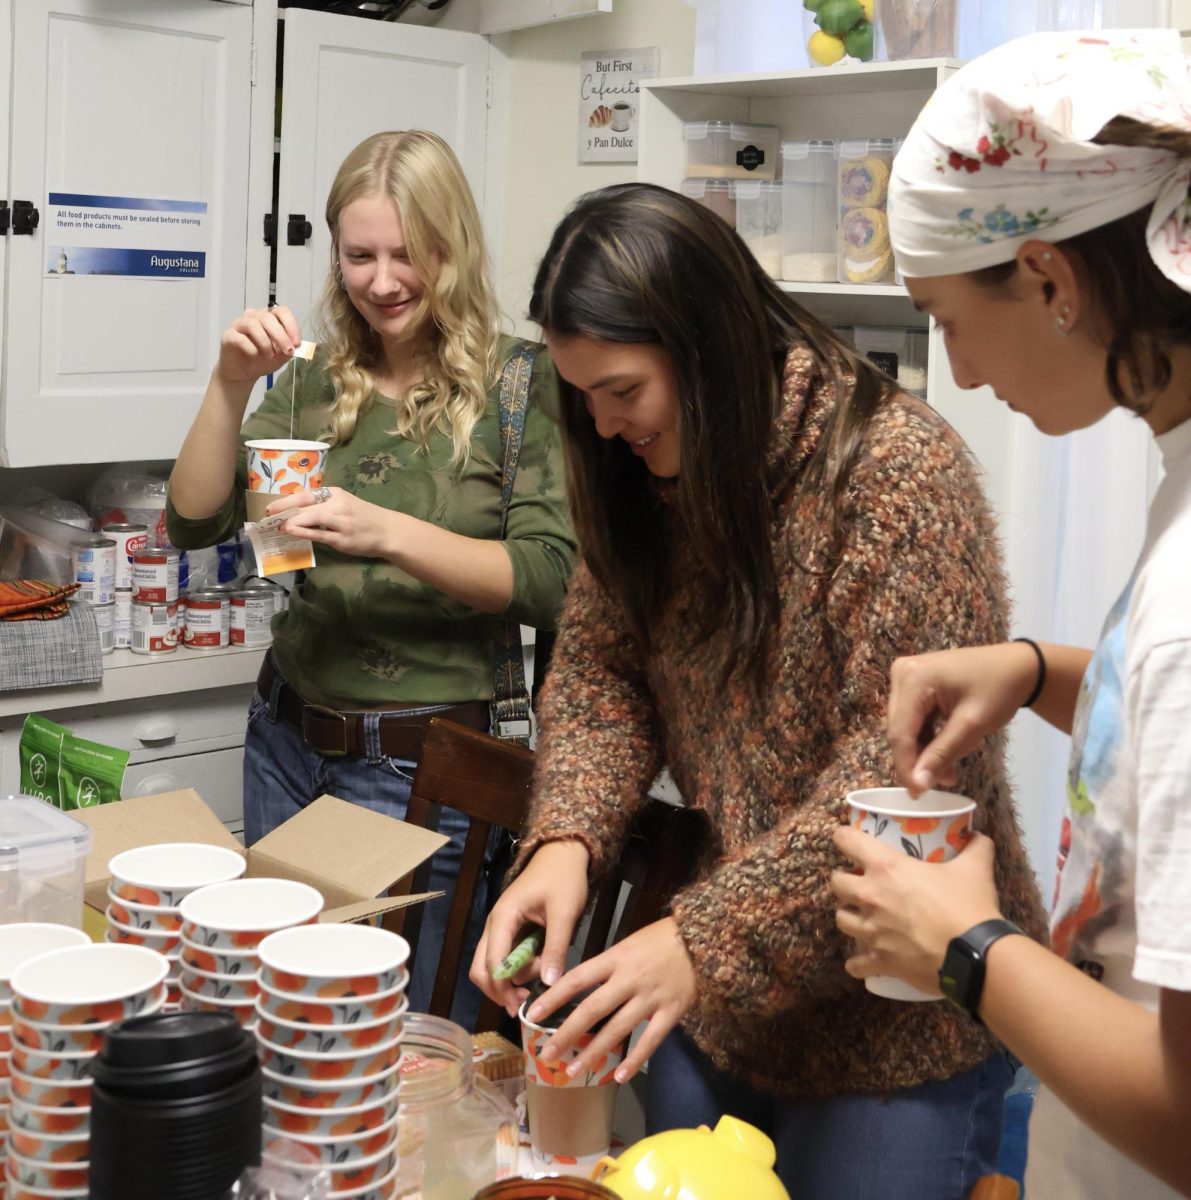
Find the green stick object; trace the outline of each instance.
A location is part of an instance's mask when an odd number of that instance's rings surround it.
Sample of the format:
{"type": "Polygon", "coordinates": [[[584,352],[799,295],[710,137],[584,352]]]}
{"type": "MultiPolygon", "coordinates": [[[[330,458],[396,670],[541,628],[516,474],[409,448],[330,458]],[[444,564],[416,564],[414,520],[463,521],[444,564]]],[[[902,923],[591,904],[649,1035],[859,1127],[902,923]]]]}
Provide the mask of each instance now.
{"type": "Polygon", "coordinates": [[[513,977],[530,964],[535,956],[540,953],[544,943],[544,928],[535,925],[531,927],[527,936],[513,948],[492,973],[492,978],[496,981],[502,981],[513,977]]]}

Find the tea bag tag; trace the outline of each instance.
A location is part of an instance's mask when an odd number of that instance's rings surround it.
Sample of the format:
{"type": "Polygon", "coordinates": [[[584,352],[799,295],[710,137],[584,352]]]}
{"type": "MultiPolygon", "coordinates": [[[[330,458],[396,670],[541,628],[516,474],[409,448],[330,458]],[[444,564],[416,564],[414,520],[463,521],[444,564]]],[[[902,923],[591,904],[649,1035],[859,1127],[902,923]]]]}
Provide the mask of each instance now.
{"type": "Polygon", "coordinates": [[[296,347],[291,356],[294,359],[302,359],[309,362],[313,360],[317,346],[317,342],[304,340],[296,347]]]}
{"type": "Polygon", "coordinates": [[[315,566],[314,546],[312,541],[282,532],[281,527],[290,513],[280,513],[265,518],[259,523],[245,523],[244,530],[252,547],[257,567],[257,574],[263,577],[295,571],[311,569],[315,566]]]}

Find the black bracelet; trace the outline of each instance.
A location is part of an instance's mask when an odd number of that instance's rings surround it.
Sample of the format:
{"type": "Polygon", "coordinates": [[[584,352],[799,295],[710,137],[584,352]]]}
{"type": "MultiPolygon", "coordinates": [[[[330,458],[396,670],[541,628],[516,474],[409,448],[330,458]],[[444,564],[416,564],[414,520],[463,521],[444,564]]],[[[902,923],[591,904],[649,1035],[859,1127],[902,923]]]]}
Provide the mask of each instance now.
{"type": "Polygon", "coordinates": [[[1017,637],[1012,640],[1029,645],[1037,658],[1038,670],[1036,681],[1033,689],[1026,700],[1022,703],[1021,708],[1031,708],[1039,697],[1045,685],[1047,672],[1046,663],[1042,650],[1036,642],[1027,637],[1017,637]]]}

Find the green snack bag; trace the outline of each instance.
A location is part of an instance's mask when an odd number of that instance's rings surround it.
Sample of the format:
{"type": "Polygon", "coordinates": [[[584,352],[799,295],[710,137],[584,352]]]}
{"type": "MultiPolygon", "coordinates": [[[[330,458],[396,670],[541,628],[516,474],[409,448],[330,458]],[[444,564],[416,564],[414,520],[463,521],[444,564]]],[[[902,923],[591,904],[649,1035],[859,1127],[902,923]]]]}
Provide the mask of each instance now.
{"type": "Polygon", "coordinates": [[[77,737],[68,731],[63,739],[60,773],[61,808],[66,809],[85,808],[118,801],[129,752],[120,750],[77,737]]]}
{"type": "Polygon", "coordinates": [[[90,807],[119,800],[122,781],[130,753],[77,737],[68,729],[37,714],[29,714],[24,724],[20,743],[21,791],[65,810],[90,807]]]}
{"type": "Polygon", "coordinates": [[[19,747],[21,793],[60,807],[59,772],[63,740],[68,731],[63,727],[37,714],[29,714],[24,722],[19,747]]]}

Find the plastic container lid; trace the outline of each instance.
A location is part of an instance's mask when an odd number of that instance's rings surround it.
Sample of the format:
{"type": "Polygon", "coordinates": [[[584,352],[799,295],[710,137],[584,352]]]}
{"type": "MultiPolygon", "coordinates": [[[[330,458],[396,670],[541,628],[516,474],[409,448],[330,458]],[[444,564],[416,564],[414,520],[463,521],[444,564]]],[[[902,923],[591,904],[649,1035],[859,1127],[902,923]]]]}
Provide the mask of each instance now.
{"type": "Polygon", "coordinates": [[[156,1013],[123,1021],[108,1031],[100,1060],[109,1067],[137,1069],[187,1065],[253,1044],[233,1014],[214,1012],[178,1012],[174,1013],[156,1013]]]}
{"type": "Polygon", "coordinates": [[[74,860],[85,858],[91,850],[93,835],[90,828],[44,801],[25,795],[0,797],[0,871],[19,869],[40,872],[68,867],[74,860]]]}
{"type": "Polygon", "coordinates": [[[813,155],[835,155],[837,142],[830,140],[811,140],[802,141],[783,142],[781,148],[783,158],[788,161],[801,161],[813,155]]]}
{"type": "Polygon", "coordinates": [[[876,139],[840,141],[839,146],[839,154],[841,158],[846,159],[861,158],[870,154],[887,154],[892,155],[895,149],[895,140],[891,138],[874,138],[876,139]]]}
{"type": "Polygon", "coordinates": [[[709,192],[730,195],[732,182],[726,179],[687,178],[682,181],[680,188],[683,195],[699,199],[709,192]]]}
{"type": "Polygon", "coordinates": [[[764,196],[772,197],[775,192],[780,195],[783,188],[782,180],[731,180],[732,193],[738,201],[743,200],[756,200],[764,196]]]}
{"type": "Polygon", "coordinates": [[[713,135],[726,135],[735,141],[745,141],[752,140],[758,136],[764,137],[777,135],[777,126],[763,124],[713,120],[698,122],[688,122],[684,124],[684,139],[688,141],[701,140],[713,135]]]}

